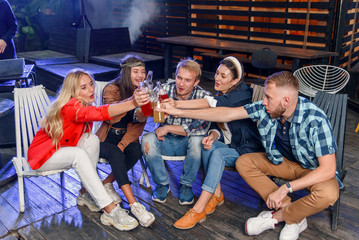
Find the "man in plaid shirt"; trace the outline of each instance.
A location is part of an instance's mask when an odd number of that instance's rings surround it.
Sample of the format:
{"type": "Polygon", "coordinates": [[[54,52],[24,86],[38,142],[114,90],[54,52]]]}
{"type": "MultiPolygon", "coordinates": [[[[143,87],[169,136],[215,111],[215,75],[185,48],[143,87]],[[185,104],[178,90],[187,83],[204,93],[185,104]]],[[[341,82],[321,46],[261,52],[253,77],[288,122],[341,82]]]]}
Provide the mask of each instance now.
{"type": "Polygon", "coordinates": [[[242,155],[237,159],[236,168],[245,181],[265,200],[267,205],[272,211],[263,211],[256,217],[249,218],[246,222],[245,227],[247,235],[257,235],[266,230],[275,228],[279,222],[285,221],[285,226],[281,231],[279,239],[298,239],[300,233],[307,228],[307,217],[317,213],[335,203],[339,196],[339,183],[335,177],[336,169],[335,153],[337,149],[330,123],[324,112],[309,100],[298,96],[299,84],[298,80],[291,72],[282,71],[268,77],[265,83],[265,95],[264,100],[236,108],[214,108],[202,110],[186,110],[176,109],[166,104],[162,111],[178,116],[196,118],[215,122],[249,118],[257,122],[261,140],[266,151],[265,153],[250,153],[242,155]],[[292,202],[286,194],[306,188],[310,189],[310,194],[292,202]],[[290,181],[278,187],[267,175],[288,179],[290,181]]]}
{"type": "MultiPolygon", "coordinates": [[[[196,178],[197,173],[201,163],[201,142],[209,127],[209,123],[205,121],[188,118],[183,118],[175,117],[170,115],[166,119],[155,131],[155,133],[149,133],[144,135],[142,139],[142,151],[145,158],[153,180],[157,184],[156,188],[153,192],[152,199],[157,202],[164,203],[169,191],[169,181],[163,160],[161,155],[170,156],[186,156],[184,163],[183,172],[180,178],[181,183],[179,204],[183,205],[192,204],[194,200],[192,189],[192,185],[196,178]]],[[[199,64],[193,60],[189,59],[185,59],[178,63],[176,71],[176,80],[163,85],[163,87],[168,93],[169,98],[176,100],[186,100],[202,98],[211,94],[197,85],[200,81],[201,71],[199,64]]]]}

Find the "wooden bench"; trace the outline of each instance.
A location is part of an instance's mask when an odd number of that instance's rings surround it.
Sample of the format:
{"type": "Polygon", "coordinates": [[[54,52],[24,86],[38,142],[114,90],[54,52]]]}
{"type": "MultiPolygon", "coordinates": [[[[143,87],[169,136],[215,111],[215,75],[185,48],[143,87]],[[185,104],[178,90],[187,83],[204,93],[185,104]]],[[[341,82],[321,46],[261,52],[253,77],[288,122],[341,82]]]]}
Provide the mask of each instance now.
{"type": "Polygon", "coordinates": [[[34,64],[38,66],[42,65],[57,64],[61,64],[74,63],[81,62],[81,56],[83,56],[83,44],[84,30],[80,29],[59,27],[51,30],[49,34],[49,42],[47,50],[36,51],[22,52],[17,53],[18,57],[24,58],[27,64],[34,64]]]}
{"type": "Polygon", "coordinates": [[[56,92],[63,82],[64,78],[71,69],[79,68],[89,72],[94,76],[95,80],[107,82],[117,77],[120,69],[91,63],[73,63],[69,64],[60,64],[48,65],[36,66],[37,82],[45,86],[49,89],[56,92]]]}

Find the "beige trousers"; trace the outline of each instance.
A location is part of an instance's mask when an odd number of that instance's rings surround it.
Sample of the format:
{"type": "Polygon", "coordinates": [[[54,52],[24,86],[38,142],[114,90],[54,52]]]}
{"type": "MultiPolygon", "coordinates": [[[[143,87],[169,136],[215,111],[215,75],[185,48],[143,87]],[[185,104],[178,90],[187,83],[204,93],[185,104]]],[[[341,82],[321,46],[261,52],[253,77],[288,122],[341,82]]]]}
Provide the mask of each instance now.
{"type": "MultiPolygon", "coordinates": [[[[300,164],[291,161],[285,158],[282,164],[278,165],[275,165],[270,162],[265,153],[249,153],[239,157],[236,162],[236,168],[242,177],[261,197],[265,202],[270,194],[279,188],[268,176],[273,176],[289,180],[294,180],[302,177],[309,173],[312,170],[303,168],[300,164]]],[[[299,223],[303,219],[319,212],[335,203],[339,196],[339,187],[335,176],[333,179],[313,185],[308,188],[310,192],[309,194],[295,201],[282,209],[283,211],[283,218],[287,224],[299,223]]],[[[283,201],[283,205],[292,200],[287,196],[283,201]]]]}

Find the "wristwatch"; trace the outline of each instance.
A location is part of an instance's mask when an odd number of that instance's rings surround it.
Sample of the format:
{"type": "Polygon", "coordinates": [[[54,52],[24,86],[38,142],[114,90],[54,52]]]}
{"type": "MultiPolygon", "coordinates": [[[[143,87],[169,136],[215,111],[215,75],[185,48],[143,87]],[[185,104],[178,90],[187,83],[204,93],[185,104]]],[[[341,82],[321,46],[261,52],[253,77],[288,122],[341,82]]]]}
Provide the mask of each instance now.
{"type": "Polygon", "coordinates": [[[287,186],[290,193],[294,192],[293,191],[293,190],[290,184],[288,183],[290,182],[286,182],[286,186],[287,186]]]}

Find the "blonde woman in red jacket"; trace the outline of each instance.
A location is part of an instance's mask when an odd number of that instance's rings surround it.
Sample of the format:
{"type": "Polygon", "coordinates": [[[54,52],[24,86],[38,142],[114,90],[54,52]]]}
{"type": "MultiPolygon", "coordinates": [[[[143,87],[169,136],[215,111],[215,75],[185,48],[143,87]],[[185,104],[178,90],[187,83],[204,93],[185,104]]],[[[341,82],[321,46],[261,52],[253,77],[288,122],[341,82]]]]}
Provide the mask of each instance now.
{"type": "MultiPolygon", "coordinates": [[[[105,189],[97,173],[96,168],[99,157],[99,148],[100,144],[97,136],[91,133],[92,122],[109,120],[116,116],[123,114],[136,108],[138,104],[133,97],[126,99],[120,103],[96,107],[91,105],[94,101],[94,92],[95,84],[94,80],[90,74],[80,69],[74,69],[68,73],[55,101],[49,110],[47,115],[43,121],[41,128],[36,134],[28,150],[28,160],[31,168],[37,171],[45,171],[69,168],[74,168],[86,190],[81,192],[77,198],[78,205],[87,205],[88,207],[97,206],[105,210],[101,216],[101,222],[106,225],[112,225],[120,230],[130,230],[139,225],[136,219],[128,215],[126,210],[115,204],[105,189]],[[97,204],[92,204],[94,200],[97,204]]],[[[92,211],[100,211],[100,209],[95,208],[91,208],[92,211]]]]}

